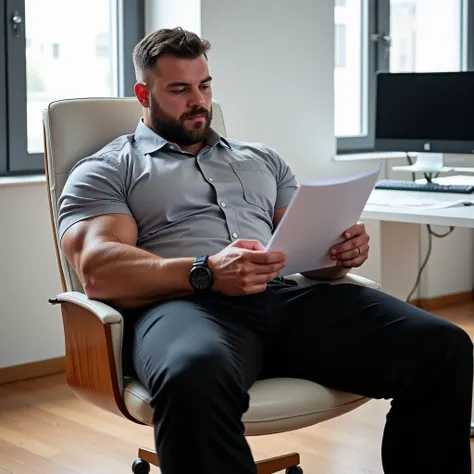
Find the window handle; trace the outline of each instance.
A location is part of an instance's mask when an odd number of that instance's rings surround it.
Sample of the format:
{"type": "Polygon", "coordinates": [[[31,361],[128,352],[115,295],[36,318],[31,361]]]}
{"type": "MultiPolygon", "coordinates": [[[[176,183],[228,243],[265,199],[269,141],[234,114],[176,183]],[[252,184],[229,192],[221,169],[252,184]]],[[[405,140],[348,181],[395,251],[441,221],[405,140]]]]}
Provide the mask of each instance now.
{"type": "Polygon", "coordinates": [[[384,49],[384,55],[388,55],[392,44],[392,40],[391,36],[384,33],[376,33],[371,35],[371,41],[378,43],[383,45],[384,49]]]}
{"type": "Polygon", "coordinates": [[[11,21],[15,37],[19,37],[21,33],[21,27],[23,22],[23,18],[20,15],[18,11],[14,11],[12,15],[11,21]]]}

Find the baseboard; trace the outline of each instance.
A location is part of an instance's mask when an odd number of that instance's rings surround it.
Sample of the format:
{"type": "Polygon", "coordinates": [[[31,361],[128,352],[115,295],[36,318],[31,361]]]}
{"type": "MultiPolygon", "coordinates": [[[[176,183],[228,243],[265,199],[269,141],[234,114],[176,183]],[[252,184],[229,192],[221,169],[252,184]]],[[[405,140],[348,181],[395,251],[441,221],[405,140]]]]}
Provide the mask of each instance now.
{"type": "Polygon", "coordinates": [[[462,292],[444,295],[436,297],[430,298],[425,298],[410,300],[410,304],[429,311],[437,310],[445,307],[452,306],[469,303],[474,300],[473,291],[465,291],[467,292],[462,292]]]}
{"type": "Polygon", "coordinates": [[[65,356],[62,357],[54,358],[41,361],[17,365],[9,367],[0,368],[0,384],[2,384],[24,380],[58,373],[65,372],[66,368],[65,356]]]}

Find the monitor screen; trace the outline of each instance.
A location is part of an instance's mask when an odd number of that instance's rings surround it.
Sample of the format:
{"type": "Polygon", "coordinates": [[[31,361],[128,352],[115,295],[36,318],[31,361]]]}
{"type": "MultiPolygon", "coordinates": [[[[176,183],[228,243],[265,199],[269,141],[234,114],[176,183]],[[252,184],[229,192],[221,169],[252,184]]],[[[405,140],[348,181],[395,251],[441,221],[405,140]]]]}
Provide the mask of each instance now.
{"type": "Polygon", "coordinates": [[[376,150],[393,151],[455,153],[474,153],[474,71],[464,72],[405,73],[377,73],[375,132],[375,146],[376,150]]]}

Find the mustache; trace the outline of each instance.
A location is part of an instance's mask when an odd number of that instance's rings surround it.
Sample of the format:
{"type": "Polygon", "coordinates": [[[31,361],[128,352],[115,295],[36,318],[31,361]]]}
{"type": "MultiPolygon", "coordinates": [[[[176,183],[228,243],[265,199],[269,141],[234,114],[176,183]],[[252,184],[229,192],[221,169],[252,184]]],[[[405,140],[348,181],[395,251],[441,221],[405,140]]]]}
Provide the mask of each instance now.
{"type": "Polygon", "coordinates": [[[196,116],[203,116],[207,118],[209,117],[209,111],[206,109],[201,107],[201,108],[192,109],[191,111],[184,113],[181,117],[182,120],[186,120],[186,119],[195,117],[196,116]]]}

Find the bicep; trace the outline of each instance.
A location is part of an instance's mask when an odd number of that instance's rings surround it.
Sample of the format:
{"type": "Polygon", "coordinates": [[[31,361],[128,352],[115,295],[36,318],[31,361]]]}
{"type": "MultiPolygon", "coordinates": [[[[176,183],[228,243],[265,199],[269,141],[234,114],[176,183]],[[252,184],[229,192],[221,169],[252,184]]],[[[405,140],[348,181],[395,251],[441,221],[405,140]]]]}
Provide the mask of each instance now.
{"type": "Polygon", "coordinates": [[[276,209],[275,208],[273,221],[274,229],[278,226],[286,211],[287,207],[281,207],[276,209]]]}
{"type": "Polygon", "coordinates": [[[79,221],[69,227],[65,232],[60,243],[67,258],[73,267],[78,271],[81,266],[81,262],[88,253],[96,248],[99,244],[107,242],[115,242],[135,246],[137,241],[138,231],[136,224],[133,218],[126,214],[107,214],[79,221]]]}

